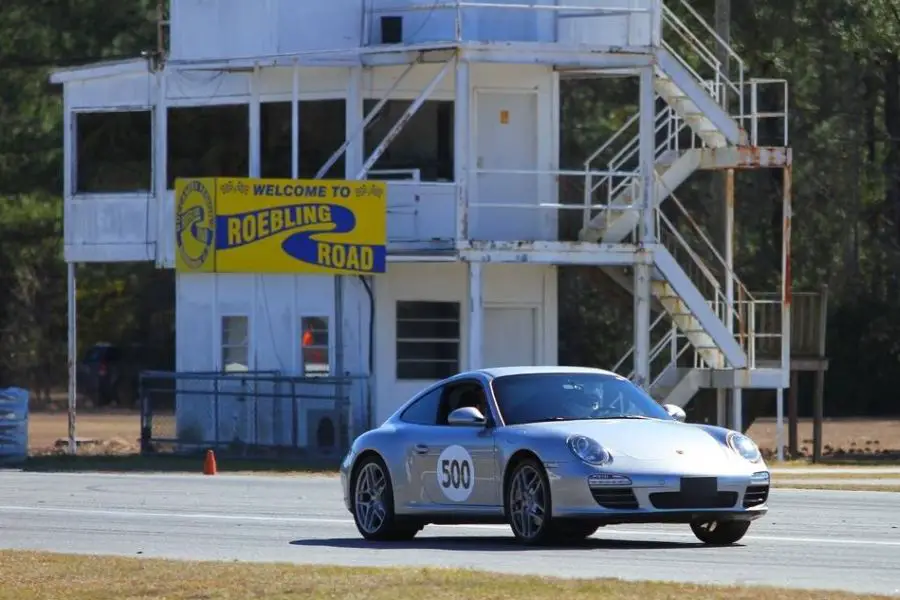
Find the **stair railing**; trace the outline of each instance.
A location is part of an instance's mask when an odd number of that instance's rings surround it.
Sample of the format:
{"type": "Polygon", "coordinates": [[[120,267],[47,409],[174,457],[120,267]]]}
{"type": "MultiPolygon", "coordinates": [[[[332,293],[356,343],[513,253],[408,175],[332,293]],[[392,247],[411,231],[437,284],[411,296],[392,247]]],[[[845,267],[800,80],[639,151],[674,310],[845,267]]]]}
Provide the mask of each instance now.
{"type": "MultiPolygon", "coordinates": [[[[666,323],[666,313],[662,313],[651,323],[651,332],[661,325],[667,325],[668,329],[661,339],[652,345],[649,354],[649,359],[651,370],[647,390],[651,391],[659,384],[667,369],[671,367],[677,368],[679,359],[692,347],[685,336],[681,334],[674,322],[666,323]],[[668,358],[657,371],[654,367],[656,362],[659,357],[668,358]]],[[[632,359],[635,351],[633,345],[619,360],[611,370],[618,374],[628,359],[632,359]]],[[[634,366],[625,377],[633,380],[635,373],[634,366]]]]}
{"type": "MultiPolygon", "coordinates": [[[[639,112],[631,117],[609,138],[584,161],[585,174],[584,197],[583,227],[587,227],[593,216],[591,209],[593,195],[605,185],[606,191],[606,206],[610,205],[631,185],[634,178],[638,177],[638,173],[631,164],[639,157],[640,147],[640,134],[633,134],[623,146],[608,161],[602,177],[595,179],[593,165],[594,161],[611,148],[615,142],[624,136],[637,124],[639,117],[639,112]]],[[[681,151],[680,135],[688,126],[668,104],[655,114],[654,125],[654,140],[665,131],[664,139],[655,148],[653,159],[657,160],[667,151],[681,151]]],[[[690,147],[694,147],[696,136],[692,136],[690,147]]]]}
{"type": "MultiPolygon", "coordinates": [[[[666,5],[662,5],[662,22],[680,39],[695,58],[704,66],[712,70],[714,87],[713,96],[722,108],[728,108],[729,91],[738,97],[738,113],[742,120],[745,114],[743,94],[746,68],[744,61],[728,43],[722,39],[698,12],[685,0],[678,0],[678,5],[684,10],[685,21],[666,5]],[[716,55],[723,50],[729,60],[735,63],[737,76],[736,81],[728,77],[721,61],[716,55]],[[691,25],[698,25],[713,41],[713,50],[700,40],[685,20],[691,21],[691,25]]],[[[661,44],[668,51],[702,84],[711,78],[701,76],[693,66],[666,41],[664,33],[661,44]]]]}
{"type": "Polygon", "coordinates": [[[725,277],[731,277],[733,284],[734,296],[729,306],[727,295],[717,276],[698,253],[693,249],[674,225],[659,209],[657,212],[661,243],[667,248],[710,305],[718,318],[725,324],[731,318],[733,335],[746,355],[750,365],[755,365],[755,335],[756,331],[755,315],[759,302],[749,291],[745,285],[727,265],[708,238],[676,199],[675,203],[685,215],[692,226],[715,258],[725,277]]]}

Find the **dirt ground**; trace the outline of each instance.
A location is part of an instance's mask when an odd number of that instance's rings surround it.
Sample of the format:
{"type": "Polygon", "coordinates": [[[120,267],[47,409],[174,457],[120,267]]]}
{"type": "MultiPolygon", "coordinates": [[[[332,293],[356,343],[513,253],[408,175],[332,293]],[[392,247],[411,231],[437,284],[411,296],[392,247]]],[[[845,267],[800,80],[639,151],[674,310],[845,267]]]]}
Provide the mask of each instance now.
{"type": "MultiPolygon", "coordinates": [[[[116,412],[108,411],[102,413],[86,412],[76,413],[76,437],[110,452],[136,452],[139,448],[140,426],[140,417],[138,412],[116,412]]],[[[68,418],[66,412],[32,412],[29,416],[29,445],[31,454],[39,454],[53,451],[57,446],[65,444],[68,437],[68,418]]]]}
{"type": "MultiPolygon", "coordinates": [[[[823,456],[846,455],[864,457],[900,453],[900,416],[895,419],[826,419],[823,425],[823,456]]],[[[762,449],[774,451],[776,447],[776,426],[774,418],[762,418],[756,420],[747,433],[762,449]]],[[[805,456],[811,455],[813,447],[813,424],[811,419],[800,419],[798,427],[800,453],[805,456]]],[[[784,444],[787,445],[788,425],[785,419],[785,434],[784,444]]]]}
{"type": "MultiPolygon", "coordinates": [[[[854,419],[826,420],[824,427],[824,455],[846,454],[866,457],[893,451],[900,454],[900,417],[892,420],[854,419]]],[[[82,412],[77,415],[76,432],[78,438],[99,443],[85,445],[111,452],[133,452],[137,450],[140,431],[140,418],[137,412],[82,412]]],[[[29,424],[30,446],[33,453],[51,452],[57,444],[67,439],[67,415],[63,412],[49,413],[31,412],[29,424]]],[[[776,444],[776,430],[774,418],[757,419],[747,433],[765,450],[774,451],[776,444]]],[[[812,420],[802,419],[799,425],[801,453],[807,454],[812,452],[812,420]]]]}

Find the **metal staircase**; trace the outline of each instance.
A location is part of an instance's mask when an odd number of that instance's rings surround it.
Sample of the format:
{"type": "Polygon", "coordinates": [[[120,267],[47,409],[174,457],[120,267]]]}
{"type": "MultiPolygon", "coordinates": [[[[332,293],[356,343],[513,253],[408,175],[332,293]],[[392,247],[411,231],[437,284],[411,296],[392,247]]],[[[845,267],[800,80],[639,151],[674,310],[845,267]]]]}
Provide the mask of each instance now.
{"type": "MultiPolygon", "coordinates": [[[[702,387],[753,386],[752,375],[761,368],[756,362],[754,345],[758,335],[755,319],[760,303],[738,278],[673,193],[698,169],[754,167],[744,156],[767,157],[769,167],[789,156],[785,122],[783,147],[758,147],[758,119],[779,116],[757,110],[760,83],[786,84],[769,80],[744,80],[744,63],[686,1],[679,0],[679,7],[730,56],[737,75],[731,80],[714,54],[669,7],[663,7],[663,23],[686,52],[679,53],[665,40],[656,51],[654,87],[658,109],[655,118],[655,212],[659,246],[654,252],[651,287],[653,311],[659,313],[651,328],[651,368],[649,390],[655,397],[683,407],[702,387]],[[688,224],[692,241],[700,244],[701,256],[661,209],[664,202],[680,211],[679,222],[688,224]],[[745,111],[745,92],[750,91],[750,111],[745,111]],[[711,74],[706,78],[697,73],[705,67],[711,74]],[[736,115],[724,108],[735,103],[736,115]]],[[[639,159],[640,138],[636,133],[639,115],[635,115],[585,161],[584,214],[581,241],[620,244],[635,236],[641,212],[631,203],[640,196],[639,159]],[[603,177],[596,178],[594,165],[608,154],[603,177]]],[[[603,269],[621,286],[633,292],[631,269],[611,268],[603,269]]],[[[632,348],[613,368],[619,372],[634,353],[632,348]]]]}

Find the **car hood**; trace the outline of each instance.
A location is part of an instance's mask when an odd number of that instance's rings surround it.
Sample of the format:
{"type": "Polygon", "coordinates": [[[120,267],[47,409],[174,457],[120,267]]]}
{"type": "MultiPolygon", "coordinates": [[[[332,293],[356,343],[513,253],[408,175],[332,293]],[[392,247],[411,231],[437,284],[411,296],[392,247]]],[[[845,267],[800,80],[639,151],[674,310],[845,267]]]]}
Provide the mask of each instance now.
{"type": "Polygon", "coordinates": [[[528,424],[519,427],[534,433],[541,432],[556,434],[563,438],[573,435],[582,435],[596,440],[615,456],[625,456],[637,460],[669,460],[682,455],[685,459],[700,458],[705,461],[729,460],[732,456],[725,446],[701,428],[680,422],[649,419],[612,419],[608,420],[585,420],[528,424]]]}

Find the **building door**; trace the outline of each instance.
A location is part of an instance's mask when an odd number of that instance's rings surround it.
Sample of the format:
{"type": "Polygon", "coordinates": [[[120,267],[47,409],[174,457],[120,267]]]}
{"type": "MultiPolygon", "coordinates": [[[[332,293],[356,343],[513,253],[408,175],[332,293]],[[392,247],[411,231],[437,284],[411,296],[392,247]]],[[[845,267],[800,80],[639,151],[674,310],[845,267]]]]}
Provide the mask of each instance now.
{"type": "Polygon", "coordinates": [[[510,92],[476,89],[476,164],[474,206],[470,207],[471,238],[481,240],[520,241],[545,239],[541,235],[541,222],[547,218],[535,206],[539,201],[539,176],[531,173],[496,173],[479,171],[534,171],[538,169],[538,98],[536,92],[510,92]],[[523,206],[510,208],[502,207],[480,208],[481,203],[523,206]]]}
{"type": "Polygon", "coordinates": [[[484,340],[483,355],[485,368],[508,366],[530,366],[538,364],[538,356],[536,340],[537,320],[537,309],[529,307],[504,307],[500,308],[486,308],[484,312],[484,340]]]}

